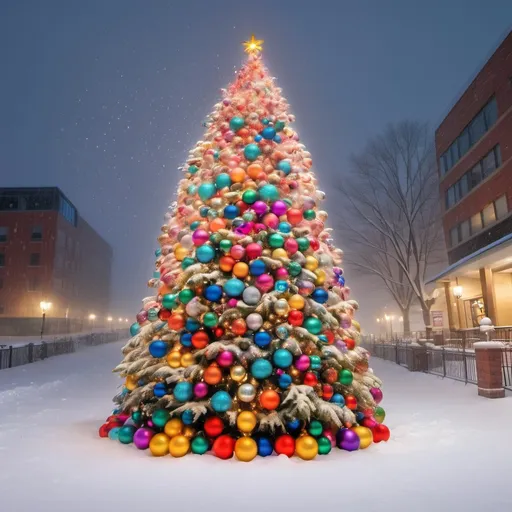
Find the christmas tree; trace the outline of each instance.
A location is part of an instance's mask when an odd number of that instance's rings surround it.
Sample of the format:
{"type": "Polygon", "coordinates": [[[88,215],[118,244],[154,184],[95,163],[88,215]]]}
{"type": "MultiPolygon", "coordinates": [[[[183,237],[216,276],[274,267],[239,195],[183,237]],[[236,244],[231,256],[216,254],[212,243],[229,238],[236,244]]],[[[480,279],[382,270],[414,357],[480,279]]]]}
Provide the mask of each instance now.
{"type": "Polygon", "coordinates": [[[190,153],[177,192],[159,239],[155,276],[149,284],[158,291],[154,297],[146,298],[131,330],[132,338],[123,349],[124,358],[116,370],[126,380],[121,392],[115,397],[116,409],[100,429],[100,435],[161,455],[182,456],[190,452],[200,454],[210,451],[219,458],[235,457],[245,462],[274,452],[309,459],[329,453],[334,445],[349,452],[389,438],[389,431],[383,423],[385,412],[378,405],[382,398],[381,383],[368,366],[369,353],[359,346],[360,328],[354,316],[359,304],[350,298],[341,267],[342,251],[336,248],[326,223],[327,213],[319,208],[325,193],[317,189],[311,158],[292,126],[294,118],[285,99],[261,61],[261,41],[253,38],[244,45],[249,57],[208,118],[206,134],[190,153]]]}

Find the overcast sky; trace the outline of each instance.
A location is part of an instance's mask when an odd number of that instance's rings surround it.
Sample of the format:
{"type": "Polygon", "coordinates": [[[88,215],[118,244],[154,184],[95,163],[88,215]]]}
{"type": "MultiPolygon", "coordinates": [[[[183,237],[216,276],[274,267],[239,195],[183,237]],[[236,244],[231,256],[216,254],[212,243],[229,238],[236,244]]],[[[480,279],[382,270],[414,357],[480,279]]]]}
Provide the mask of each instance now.
{"type": "MultiPolygon", "coordinates": [[[[72,201],[82,215],[112,246],[115,252],[111,314],[134,317],[142,297],[148,294],[145,284],[153,270],[156,237],[180,174],[178,169],[203,131],[202,123],[244,57],[240,43],[253,32],[265,41],[263,58],[291,103],[300,137],[312,153],[316,171],[323,189],[344,178],[349,156],[388,123],[408,118],[429,121],[433,130],[512,26],[511,0],[347,1],[259,0],[255,1],[57,0],[1,0],[0,9],[0,186],[59,186],[72,201]]],[[[362,304],[361,317],[370,331],[388,299],[366,280],[349,272],[347,281],[362,304]]],[[[329,194],[327,205],[332,225],[344,203],[329,194]]],[[[387,311],[396,310],[390,302],[387,311]]]]}

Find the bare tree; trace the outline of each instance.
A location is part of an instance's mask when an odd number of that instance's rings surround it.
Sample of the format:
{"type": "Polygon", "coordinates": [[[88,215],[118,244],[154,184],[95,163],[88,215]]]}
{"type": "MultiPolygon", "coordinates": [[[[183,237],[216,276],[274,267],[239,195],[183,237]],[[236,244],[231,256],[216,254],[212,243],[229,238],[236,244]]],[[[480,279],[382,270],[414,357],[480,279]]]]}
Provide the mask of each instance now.
{"type": "Polygon", "coordinates": [[[372,139],[361,153],[352,157],[350,174],[341,183],[340,188],[352,206],[342,214],[343,222],[341,228],[351,241],[346,260],[362,272],[378,276],[382,281],[402,312],[405,332],[410,332],[409,311],[412,303],[419,302],[427,331],[431,330],[430,309],[436,297],[427,296],[424,283],[427,269],[440,254],[443,247],[438,189],[438,179],[433,142],[427,124],[406,121],[387,127],[383,134],[372,139]]]}

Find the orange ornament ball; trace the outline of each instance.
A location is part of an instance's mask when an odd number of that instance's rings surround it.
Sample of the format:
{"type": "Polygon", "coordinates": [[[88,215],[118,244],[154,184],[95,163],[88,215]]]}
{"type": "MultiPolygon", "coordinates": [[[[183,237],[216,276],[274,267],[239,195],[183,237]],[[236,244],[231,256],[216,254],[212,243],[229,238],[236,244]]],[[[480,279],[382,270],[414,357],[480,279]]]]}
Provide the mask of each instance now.
{"type": "Polygon", "coordinates": [[[236,277],[241,278],[246,278],[249,273],[249,267],[246,263],[242,262],[239,262],[234,265],[233,269],[233,273],[236,277]]]}
{"type": "Polygon", "coordinates": [[[211,365],[205,369],[203,373],[203,378],[206,383],[210,385],[215,385],[219,383],[222,379],[222,372],[220,368],[216,365],[211,365]]]}
{"type": "Polygon", "coordinates": [[[352,339],[345,339],[344,342],[349,350],[353,350],[354,349],[356,345],[354,340],[352,339]]]}
{"type": "Polygon", "coordinates": [[[262,166],[258,163],[253,163],[249,165],[247,169],[247,173],[251,179],[255,180],[258,179],[263,170],[262,166]]]}
{"type": "Polygon", "coordinates": [[[268,410],[275,410],[279,406],[280,402],[280,396],[276,391],[272,390],[266,390],[261,393],[259,399],[260,405],[264,408],[268,410]]]}
{"type": "Polygon", "coordinates": [[[357,409],[357,399],[352,395],[347,395],[345,398],[345,404],[350,410],[354,410],[357,409]]]}
{"type": "Polygon", "coordinates": [[[181,314],[172,314],[169,318],[167,322],[168,322],[168,327],[172,330],[177,331],[182,329],[185,325],[185,319],[183,315],[181,314]]]}
{"type": "Polygon", "coordinates": [[[291,208],[287,211],[286,215],[289,223],[293,225],[299,224],[302,220],[303,218],[301,210],[293,208],[291,208]]]}
{"type": "Polygon", "coordinates": [[[245,138],[249,136],[249,130],[246,128],[242,128],[236,132],[239,137],[245,138]]]}
{"type": "Polygon", "coordinates": [[[247,331],[247,327],[246,323],[244,319],[237,319],[232,322],[231,327],[232,332],[237,335],[243,335],[247,331]]]}
{"type": "Polygon", "coordinates": [[[211,221],[209,226],[211,231],[216,232],[226,227],[226,221],[222,218],[218,217],[220,218],[216,218],[211,221]]]}
{"type": "Polygon", "coordinates": [[[209,338],[208,334],[204,331],[197,331],[192,335],[191,340],[193,346],[197,349],[201,349],[205,348],[208,344],[209,342],[209,338]]]}
{"type": "Polygon", "coordinates": [[[231,256],[222,256],[219,260],[219,268],[224,272],[231,272],[236,262],[231,256]]]}
{"type": "Polygon", "coordinates": [[[246,175],[245,171],[241,168],[235,168],[231,171],[230,175],[231,179],[234,183],[242,183],[245,179],[246,175]]]}

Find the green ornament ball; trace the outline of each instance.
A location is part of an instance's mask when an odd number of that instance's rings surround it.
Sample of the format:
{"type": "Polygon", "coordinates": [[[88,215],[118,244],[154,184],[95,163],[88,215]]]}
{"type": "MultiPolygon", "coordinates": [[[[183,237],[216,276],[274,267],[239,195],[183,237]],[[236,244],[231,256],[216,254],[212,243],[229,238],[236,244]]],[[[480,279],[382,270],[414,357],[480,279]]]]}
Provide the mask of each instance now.
{"type": "Polygon", "coordinates": [[[208,442],[205,438],[201,436],[196,436],[192,441],[191,445],[191,449],[192,453],[201,455],[207,452],[209,447],[209,443],[208,442]]]}
{"type": "Polygon", "coordinates": [[[313,210],[305,210],[303,214],[304,219],[308,220],[312,220],[316,218],[316,212],[313,210]]]}
{"type": "Polygon", "coordinates": [[[182,269],[184,270],[195,263],[195,262],[194,258],[189,257],[185,257],[187,258],[184,258],[181,264],[182,269]]]}
{"type": "Polygon", "coordinates": [[[133,438],[137,427],[133,426],[129,425],[129,426],[125,425],[119,429],[118,437],[119,441],[123,444],[129,444],[133,442],[133,438]]]}
{"type": "Polygon", "coordinates": [[[314,317],[310,317],[306,318],[303,325],[309,333],[314,334],[319,334],[322,330],[322,323],[318,318],[314,317]]]}
{"type": "Polygon", "coordinates": [[[351,384],[353,380],[353,375],[351,371],[347,369],[342,369],[340,373],[339,374],[339,379],[338,379],[340,383],[347,386],[351,384]]]}
{"type": "Polygon", "coordinates": [[[233,245],[231,241],[227,239],[223,239],[225,240],[221,240],[219,244],[220,249],[225,253],[228,253],[231,249],[232,245],[233,245]]]}
{"type": "Polygon", "coordinates": [[[285,240],[283,236],[277,233],[272,233],[268,238],[268,242],[271,248],[280,248],[284,246],[284,244],[285,240]]]}
{"type": "Polygon", "coordinates": [[[244,203],[252,205],[253,204],[258,200],[259,196],[258,192],[250,189],[245,191],[242,196],[242,200],[244,203]]]}
{"type": "Polygon", "coordinates": [[[302,271],[302,267],[301,267],[300,263],[293,261],[289,264],[288,268],[289,274],[294,277],[298,276],[302,271]]]}
{"type": "Polygon", "coordinates": [[[320,455],[324,455],[329,454],[332,448],[331,442],[327,437],[323,436],[322,436],[317,439],[318,447],[318,452],[320,455]]]}
{"type": "Polygon", "coordinates": [[[383,423],[384,420],[386,415],[385,410],[381,407],[379,406],[375,408],[374,415],[375,420],[379,423],[383,423]]]}
{"type": "Polygon", "coordinates": [[[195,296],[195,294],[193,290],[189,289],[184,289],[179,292],[178,297],[181,303],[186,304],[188,304],[195,296]]]}
{"type": "Polygon", "coordinates": [[[310,357],[309,355],[310,361],[310,368],[314,370],[317,370],[321,368],[321,360],[320,356],[315,355],[311,355],[310,357]]]}
{"type": "Polygon", "coordinates": [[[177,298],[176,294],[167,294],[163,296],[162,301],[162,306],[166,309],[172,309],[176,307],[177,305],[177,301],[176,303],[177,298]]]}
{"type": "Polygon", "coordinates": [[[285,126],[285,122],[283,121],[279,121],[279,120],[274,123],[274,129],[278,132],[283,130],[285,126]]]}
{"type": "Polygon", "coordinates": [[[231,118],[229,125],[231,130],[235,132],[235,133],[244,127],[245,123],[244,119],[241,117],[236,116],[236,117],[231,118]]]}
{"type": "Polygon", "coordinates": [[[153,412],[152,417],[152,421],[154,425],[158,427],[163,428],[169,419],[170,415],[168,411],[164,409],[158,409],[153,412]]]}
{"type": "Polygon", "coordinates": [[[218,323],[218,315],[212,312],[208,312],[204,315],[203,319],[203,323],[206,327],[210,328],[215,327],[218,323]]]}
{"type": "Polygon", "coordinates": [[[142,419],[142,413],[140,410],[136,410],[132,412],[131,417],[134,423],[140,423],[142,419]]]}
{"type": "Polygon", "coordinates": [[[312,420],[308,428],[308,431],[312,436],[317,437],[321,435],[323,431],[323,427],[321,423],[316,420],[312,420]]]}
{"type": "Polygon", "coordinates": [[[199,168],[197,166],[193,165],[191,165],[190,167],[189,165],[188,171],[189,173],[194,174],[198,172],[199,168]]]}
{"type": "Polygon", "coordinates": [[[309,248],[310,244],[309,240],[307,238],[303,237],[300,237],[296,239],[299,249],[301,252],[305,251],[309,248]]]}

